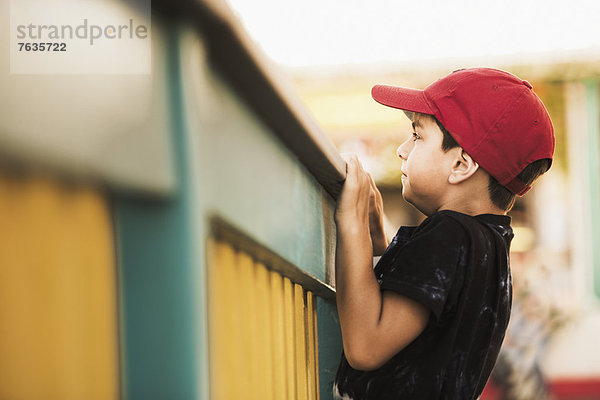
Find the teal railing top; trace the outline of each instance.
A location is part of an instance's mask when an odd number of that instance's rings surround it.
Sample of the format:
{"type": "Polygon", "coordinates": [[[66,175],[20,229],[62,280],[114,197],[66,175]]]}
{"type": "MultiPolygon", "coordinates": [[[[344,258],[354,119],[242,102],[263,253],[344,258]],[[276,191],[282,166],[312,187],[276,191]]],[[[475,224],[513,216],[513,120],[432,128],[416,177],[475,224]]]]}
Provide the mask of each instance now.
{"type": "Polygon", "coordinates": [[[180,0],[176,1],[154,0],[153,6],[161,15],[179,18],[188,18],[202,32],[207,45],[209,61],[248,105],[296,156],[299,160],[335,200],[338,195],[345,177],[345,163],[332,143],[300,101],[287,81],[281,76],[280,72],[254,43],[226,2],[219,0],[180,0]]]}

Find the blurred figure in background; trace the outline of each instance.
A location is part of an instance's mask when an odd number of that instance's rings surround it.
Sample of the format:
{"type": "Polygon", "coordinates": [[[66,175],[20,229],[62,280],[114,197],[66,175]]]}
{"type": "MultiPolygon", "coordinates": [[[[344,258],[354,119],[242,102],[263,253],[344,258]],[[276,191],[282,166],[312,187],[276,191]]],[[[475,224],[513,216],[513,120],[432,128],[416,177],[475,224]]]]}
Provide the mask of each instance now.
{"type": "Polygon", "coordinates": [[[567,313],[556,304],[556,298],[540,290],[538,286],[544,286],[543,278],[539,281],[541,277],[548,276],[549,272],[546,266],[529,262],[525,254],[517,254],[512,267],[513,277],[513,305],[507,334],[497,362],[491,377],[492,382],[500,392],[497,400],[545,400],[553,398],[540,365],[548,342],[552,335],[566,323],[568,318],[567,313]]]}

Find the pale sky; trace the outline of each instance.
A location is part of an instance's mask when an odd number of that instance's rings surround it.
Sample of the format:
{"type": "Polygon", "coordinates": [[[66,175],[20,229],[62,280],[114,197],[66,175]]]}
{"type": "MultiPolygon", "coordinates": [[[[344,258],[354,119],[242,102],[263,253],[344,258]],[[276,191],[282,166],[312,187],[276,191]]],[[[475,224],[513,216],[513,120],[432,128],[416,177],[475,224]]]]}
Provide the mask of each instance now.
{"type": "Polygon", "coordinates": [[[287,67],[297,67],[388,62],[400,63],[441,59],[452,57],[459,58],[539,53],[559,53],[586,50],[596,54],[600,54],[600,0],[547,1],[529,0],[476,1],[472,0],[415,0],[411,1],[375,0],[295,0],[227,0],[251,35],[274,61],[287,67]]]}

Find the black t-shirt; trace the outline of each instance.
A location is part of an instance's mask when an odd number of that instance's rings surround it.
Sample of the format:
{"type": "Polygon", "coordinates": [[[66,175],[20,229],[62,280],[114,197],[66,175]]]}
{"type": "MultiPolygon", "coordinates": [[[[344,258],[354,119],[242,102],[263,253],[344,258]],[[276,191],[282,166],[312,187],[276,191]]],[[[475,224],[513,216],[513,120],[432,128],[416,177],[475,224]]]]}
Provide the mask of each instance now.
{"type": "Polygon", "coordinates": [[[374,272],[382,290],[392,290],[420,302],[432,312],[425,330],[411,343],[376,370],[362,371],[352,369],[343,353],[334,384],[334,396],[345,400],[388,399],[475,399],[481,394],[497,358],[508,323],[512,298],[512,287],[508,253],[513,234],[510,226],[511,218],[505,215],[485,214],[472,216],[449,210],[444,210],[431,215],[416,227],[401,227],[375,267],[374,272]]]}

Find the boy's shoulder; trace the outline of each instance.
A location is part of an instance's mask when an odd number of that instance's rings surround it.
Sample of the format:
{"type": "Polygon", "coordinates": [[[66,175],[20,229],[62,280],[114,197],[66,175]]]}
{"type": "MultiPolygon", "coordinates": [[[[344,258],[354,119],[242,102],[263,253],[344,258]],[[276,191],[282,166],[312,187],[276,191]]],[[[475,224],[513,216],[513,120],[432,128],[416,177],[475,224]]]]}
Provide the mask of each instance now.
{"type": "Polygon", "coordinates": [[[430,215],[421,222],[418,226],[401,228],[399,234],[404,237],[404,241],[409,241],[420,247],[430,249],[428,250],[434,252],[438,249],[448,246],[458,246],[467,241],[470,235],[468,226],[468,222],[460,221],[464,219],[458,212],[447,210],[443,210],[430,215]]]}
{"type": "Polygon", "coordinates": [[[417,226],[401,226],[382,256],[383,260],[390,254],[394,254],[398,251],[411,251],[408,249],[420,249],[427,252],[436,253],[448,248],[459,248],[482,245],[495,239],[502,239],[508,246],[514,235],[510,225],[511,217],[506,215],[482,214],[474,216],[451,210],[442,210],[430,215],[417,226]],[[405,247],[409,242],[411,246],[405,247]]]}

